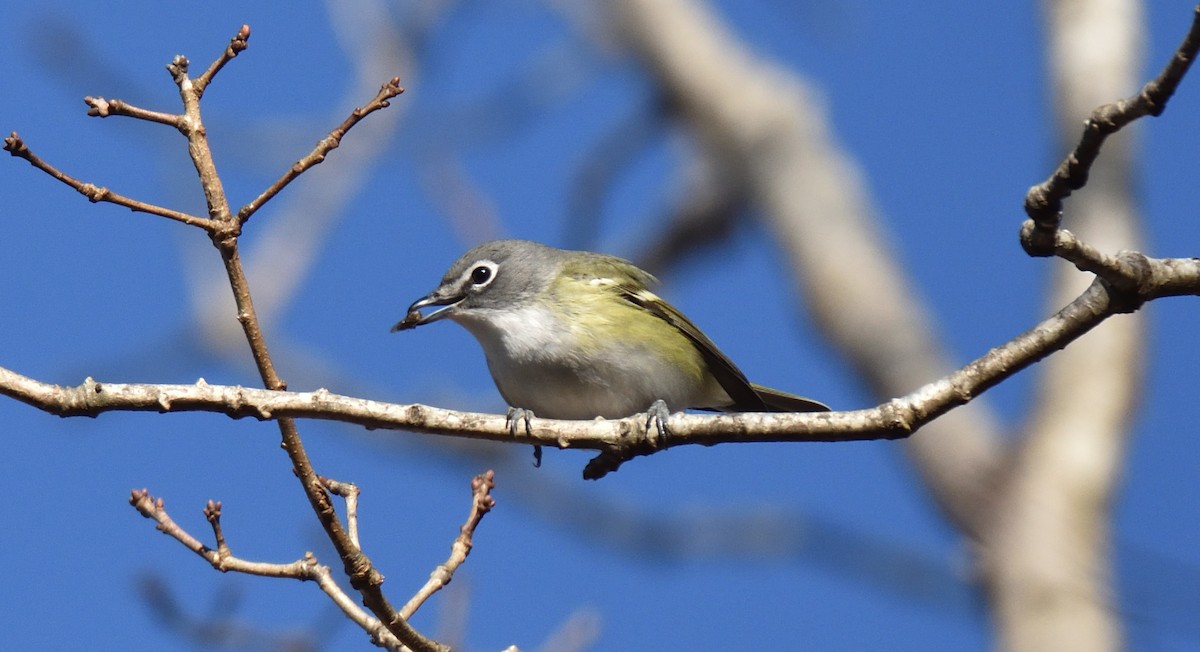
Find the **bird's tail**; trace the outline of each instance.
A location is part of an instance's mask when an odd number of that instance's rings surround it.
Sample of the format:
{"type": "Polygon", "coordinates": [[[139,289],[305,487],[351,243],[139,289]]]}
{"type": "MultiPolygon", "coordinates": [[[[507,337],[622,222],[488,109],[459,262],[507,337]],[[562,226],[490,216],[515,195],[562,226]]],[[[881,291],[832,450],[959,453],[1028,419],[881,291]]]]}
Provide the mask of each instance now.
{"type": "Polygon", "coordinates": [[[768,410],[778,412],[808,412],[831,411],[830,407],[820,402],[807,398],[751,383],[751,387],[766,406],[768,410]]]}

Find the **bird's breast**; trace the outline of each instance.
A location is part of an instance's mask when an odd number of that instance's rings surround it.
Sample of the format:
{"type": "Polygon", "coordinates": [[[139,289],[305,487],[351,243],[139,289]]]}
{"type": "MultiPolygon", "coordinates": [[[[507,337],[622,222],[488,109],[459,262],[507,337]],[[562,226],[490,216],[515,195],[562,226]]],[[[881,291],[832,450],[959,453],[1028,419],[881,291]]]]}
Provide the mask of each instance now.
{"type": "Polygon", "coordinates": [[[528,409],[544,418],[587,419],[597,417],[620,418],[644,411],[656,400],[663,399],[671,409],[712,406],[727,398],[715,384],[705,372],[700,355],[681,335],[664,350],[662,342],[646,338],[645,330],[659,325],[637,320],[657,318],[635,312],[603,316],[592,311],[565,316],[548,308],[529,307],[499,311],[458,321],[481,342],[495,384],[510,406],[528,409]]]}

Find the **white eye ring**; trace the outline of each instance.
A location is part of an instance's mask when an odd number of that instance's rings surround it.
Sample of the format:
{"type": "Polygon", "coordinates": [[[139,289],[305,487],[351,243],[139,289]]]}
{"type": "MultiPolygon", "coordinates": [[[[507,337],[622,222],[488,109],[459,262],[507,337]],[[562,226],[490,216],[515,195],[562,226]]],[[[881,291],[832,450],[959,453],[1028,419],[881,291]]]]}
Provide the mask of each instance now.
{"type": "Polygon", "coordinates": [[[481,260],[472,265],[470,269],[465,275],[469,280],[471,285],[476,288],[481,288],[485,287],[494,281],[498,267],[495,263],[489,260],[481,260]]]}

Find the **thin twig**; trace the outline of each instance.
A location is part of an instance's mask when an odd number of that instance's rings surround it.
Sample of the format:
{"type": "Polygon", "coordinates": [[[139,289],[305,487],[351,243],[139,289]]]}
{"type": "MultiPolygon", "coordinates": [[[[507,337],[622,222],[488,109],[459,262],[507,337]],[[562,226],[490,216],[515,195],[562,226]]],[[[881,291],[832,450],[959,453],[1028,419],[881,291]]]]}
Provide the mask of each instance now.
{"type": "Polygon", "coordinates": [[[319,564],[315,556],[310,552],[300,559],[286,564],[248,561],[234,556],[225,543],[220,526],[220,503],[209,501],[204,511],[206,518],[211,524],[218,543],[218,549],[214,550],[201,542],[176,523],[166,512],[162,498],[153,498],[146,489],[131,491],[130,504],[143,516],[156,522],[159,530],[175,539],[210,563],[214,569],[224,572],[232,571],[267,577],[314,581],[349,618],[390,649],[400,649],[403,645],[384,628],[380,622],[357,605],[333,580],[329,567],[319,564]]]}
{"type": "MultiPolygon", "coordinates": [[[[188,153],[198,175],[207,205],[209,218],[222,223],[231,223],[229,204],[209,146],[200,111],[200,90],[187,74],[190,65],[188,59],[182,55],[176,55],[167,68],[178,88],[180,97],[184,107],[184,114],[178,125],[179,130],[188,139],[188,153]]],[[[233,241],[240,232],[235,224],[230,231],[220,234],[222,242],[217,242],[218,246],[233,241]]],[[[219,234],[211,233],[215,241],[219,234]]]]}
{"type": "Polygon", "coordinates": [[[217,554],[224,556],[231,556],[230,550],[225,539],[223,531],[220,525],[220,519],[222,506],[220,501],[209,500],[206,504],[203,512],[213,531],[214,539],[217,544],[217,554]]]}
{"type": "Polygon", "coordinates": [[[248,47],[248,39],[250,35],[250,26],[244,23],[235,36],[231,38],[230,44],[223,52],[209,67],[206,71],[193,81],[198,98],[203,95],[208,85],[219,71],[231,60],[248,47]]]}
{"type": "MultiPolygon", "coordinates": [[[[1146,260],[1143,256],[1129,255],[1120,255],[1112,256],[1083,241],[1068,229],[1057,229],[1054,234],[1052,254],[1072,263],[1078,270],[1094,274],[1116,287],[1131,288],[1144,281],[1150,272],[1142,263],[1146,260]]],[[[1035,228],[1032,220],[1026,220],[1022,227],[1021,235],[1022,239],[1035,237],[1029,232],[1035,228]]]]}
{"type": "MultiPolygon", "coordinates": [[[[5,140],[5,149],[80,191],[94,201],[105,200],[204,227],[221,255],[238,310],[237,314],[265,387],[272,390],[285,390],[286,385],[276,372],[256,314],[237,245],[244,216],[234,221],[209,145],[200,110],[200,100],[207,85],[221,68],[247,46],[250,27],[243,25],[223,54],[196,80],[188,76],[190,63],[186,57],[177,54],[167,66],[185,108],[183,114],[169,120],[162,114],[152,114],[125,104],[91,99],[92,115],[102,116],[114,113],[174,124],[187,139],[189,155],[197,172],[208,207],[208,219],[196,218],[136,202],[71,179],[33,155],[15,133],[5,140]]],[[[415,630],[396,612],[380,588],[383,577],[344,529],[306,453],[293,420],[282,416],[277,421],[286,451],[310,504],[342,560],[351,584],[361,593],[364,604],[378,617],[385,627],[408,647],[420,651],[445,649],[415,630]]],[[[366,107],[356,110],[305,159],[298,164],[257,201],[259,206],[337,145],[346,132],[367,115],[388,105],[387,99],[403,92],[394,77],[366,107]]],[[[215,504],[212,514],[215,529],[219,510],[215,504]]]]}
{"type": "Polygon", "coordinates": [[[124,116],[158,123],[178,128],[182,116],[144,109],[130,104],[122,100],[116,99],[108,100],[102,97],[86,96],[83,101],[90,107],[87,114],[94,117],[124,116]]]}
{"type": "Polygon", "coordinates": [[[348,534],[355,547],[361,549],[358,530],[357,507],[360,491],[356,484],[338,481],[324,476],[318,476],[321,482],[330,492],[343,498],[346,505],[346,520],[348,534]]]}
{"type": "MultiPolygon", "coordinates": [[[[167,67],[178,88],[185,110],[180,129],[188,138],[188,151],[198,174],[211,218],[221,222],[222,229],[210,235],[221,256],[237,308],[237,316],[265,388],[284,391],[286,384],[275,369],[252,299],[249,283],[242,264],[238,244],[243,218],[234,219],[208,143],[200,109],[200,100],[205,86],[222,66],[244,48],[250,29],[244,24],[224,54],[196,81],[188,76],[189,61],[180,54],[167,67]]],[[[279,418],[277,422],[285,450],[310,504],[341,560],[351,585],[361,594],[364,605],[379,618],[386,628],[406,645],[418,651],[439,651],[445,648],[424,636],[398,615],[381,588],[384,578],[343,527],[302,443],[295,421],[290,418],[279,418]]],[[[364,116],[388,104],[379,98],[389,92],[386,84],[373,106],[354,112],[333,135],[335,143],[364,116]]]]}
{"type": "Polygon", "coordinates": [[[211,220],[136,200],[114,192],[108,189],[78,180],[62,172],[33,153],[15,131],[4,139],[3,149],[15,157],[24,159],[36,168],[67,185],[86,197],[92,202],[106,202],[127,208],[133,211],[156,215],[201,228],[211,232],[216,229],[216,224],[211,220]]]}
{"type": "Polygon", "coordinates": [[[408,619],[435,593],[450,583],[456,570],[466,559],[472,549],[474,531],[483,517],[495,506],[495,502],[489,493],[494,486],[494,472],[490,470],[474,477],[472,481],[472,505],[466,522],[461,526],[459,534],[453,542],[451,553],[446,562],[437,566],[426,583],[398,612],[403,618],[408,619]]]}
{"type": "Polygon", "coordinates": [[[1138,118],[1160,115],[1200,50],[1200,5],[1194,9],[1193,22],[1186,36],[1170,60],[1157,77],[1149,82],[1134,96],[1103,105],[1095,109],[1084,125],[1084,131],[1076,147],[1059,165],[1049,179],[1031,188],[1025,197],[1025,210],[1034,227],[1022,230],[1021,244],[1031,256],[1049,256],[1054,254],[1054,231],[1059,227],[1064,200],[1075,190],[1082,188],[1106,138],[1138,118]]]}
{"type": "Polygon", "coordinates": [[[297,177],[307,170],[323,161],[328,153],[339,146],[347,131],[369,114],[386,107],[390,105],[388,100],[404,92],[398,77],[394,77],[383,85],[375,97],[363,107],[355,108],[347,118],[324,138],[320,140],[311,152],[296,162],[277,180],[257,197],[239,210],[237,214],[237,222],[244,223],[261,207],[280,192],[297,177]]]}

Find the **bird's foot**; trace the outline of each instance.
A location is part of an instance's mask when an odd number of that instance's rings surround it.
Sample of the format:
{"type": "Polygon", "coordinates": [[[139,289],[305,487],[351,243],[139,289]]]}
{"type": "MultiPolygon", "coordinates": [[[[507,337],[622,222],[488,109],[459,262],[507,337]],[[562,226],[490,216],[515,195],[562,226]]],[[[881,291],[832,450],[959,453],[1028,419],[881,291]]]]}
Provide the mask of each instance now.
{"type": "MultiPolygon", "coordinates": [[[[509,407],[506,417],[506,423],[512,437],[516,438],[519,433],[520,423],[524,421],[525,433],[528,436],[532,436],[531,425],[531,420],[536,415],[530,410],[521,408],[509,407]]],[[[542,447],[539,445],[534,445],[534,468],[540,468],[542,460],[542,447]]]]}
{"type": "Polygon", "coordinates": [[[651,443],[657,448],[663,448],[670,433],[668,425],[670,412],[666,404],[661,398],[653,402],[649,407],[647,411],[646,430],[648,435],[651,439],[651,443]]]}
{"type": "Polygon", "coordinates": [[[519,435],[519,424],[523,422],[526,435],[532,436],[531,421],[535,416],[532,410],[515,407],[510,407],[507,412],[506,417],[506,425],[508,426],[511,436],[516,437],[519,435]]]}

